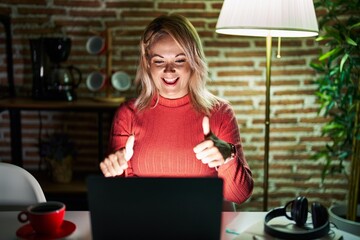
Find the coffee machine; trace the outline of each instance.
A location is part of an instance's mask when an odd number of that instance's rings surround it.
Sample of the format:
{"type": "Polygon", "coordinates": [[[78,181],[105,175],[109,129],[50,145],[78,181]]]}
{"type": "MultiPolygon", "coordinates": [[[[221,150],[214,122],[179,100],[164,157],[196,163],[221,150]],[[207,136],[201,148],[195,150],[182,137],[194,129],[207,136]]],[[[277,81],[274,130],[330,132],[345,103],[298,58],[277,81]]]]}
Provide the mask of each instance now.
{"type": "Polygon", "coordinates": [[[61,100],[72,101],[77,98],[75,90],[81,82],[82,76],[81,71],[77,68],[73,66],[62,66],[61,64],[68,59],[71,49],[71,38],[62,38],[52,37],[46,38],[42,37],[37,39],[30,39],[31,56],[33,76],[32,93],[32,98],[39,100],[61,100]]]}

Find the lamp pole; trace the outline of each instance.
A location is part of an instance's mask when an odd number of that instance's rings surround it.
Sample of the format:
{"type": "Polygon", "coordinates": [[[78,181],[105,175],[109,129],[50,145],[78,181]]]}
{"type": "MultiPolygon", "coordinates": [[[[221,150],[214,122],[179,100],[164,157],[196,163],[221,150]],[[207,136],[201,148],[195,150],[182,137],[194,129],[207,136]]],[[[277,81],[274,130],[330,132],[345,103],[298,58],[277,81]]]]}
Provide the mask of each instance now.
{"type": "Polygon", "coordinates": [[[270,124],[270,98],[271,76],[271,56],[272,38],[270,34],[266,37],[266,91],[265,98],[266,96],[265,103],[265,128],[264,151],[264,167],[263,190],[263,211],[267,211],[268,205],[268,191],[269,169],[269,146],[270,124]]]}

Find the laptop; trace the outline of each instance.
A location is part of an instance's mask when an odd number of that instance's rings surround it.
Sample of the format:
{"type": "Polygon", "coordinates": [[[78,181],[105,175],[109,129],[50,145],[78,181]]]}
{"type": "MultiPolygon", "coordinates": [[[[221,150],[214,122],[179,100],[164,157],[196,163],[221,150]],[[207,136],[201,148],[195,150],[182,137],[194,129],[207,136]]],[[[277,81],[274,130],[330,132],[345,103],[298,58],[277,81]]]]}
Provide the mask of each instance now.
{"type": "Polygon", "coordinates": [[[93,240],[120,239],[177,239],[188,240],[194,239],[219,240],[220,238],[222,204],[223,198],[222,191],[224,185],[221,178],[106,178],[102,176],[92,175],[87,178],[88,200],[91,222],[92,234],[93,240]]]}

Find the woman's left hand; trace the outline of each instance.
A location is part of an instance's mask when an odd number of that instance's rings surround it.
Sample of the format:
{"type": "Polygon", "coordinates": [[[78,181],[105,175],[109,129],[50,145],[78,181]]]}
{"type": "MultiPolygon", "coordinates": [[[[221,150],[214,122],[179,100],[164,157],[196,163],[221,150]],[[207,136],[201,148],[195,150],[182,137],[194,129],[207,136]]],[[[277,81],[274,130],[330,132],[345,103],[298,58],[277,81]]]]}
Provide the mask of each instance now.
{"type": "Polygon", "coordinates": [[[196,155],[196,158],[200,160],[205,164],[212,168],[217,167],[223,164],[227,158],[231,156],[231,145],[228,143],[220,139],[210,131],[209,117],[205,116],[202,123],[204,135],[205,135],[205,140],[193,148],[196,155]]]}

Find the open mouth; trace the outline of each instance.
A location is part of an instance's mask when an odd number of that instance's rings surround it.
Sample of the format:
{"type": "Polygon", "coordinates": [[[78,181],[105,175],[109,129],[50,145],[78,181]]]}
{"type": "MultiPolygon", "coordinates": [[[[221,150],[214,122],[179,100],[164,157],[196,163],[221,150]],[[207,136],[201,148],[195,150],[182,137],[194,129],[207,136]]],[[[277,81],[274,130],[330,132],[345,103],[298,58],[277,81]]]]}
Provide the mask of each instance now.
{"type": "Polygon", "coordinates": [[[179,77],[174,77],[176,78],[162,78],[163,82],[168,85],[172,85],[176,84],[176,83],[179,79],[179,77]]]}

